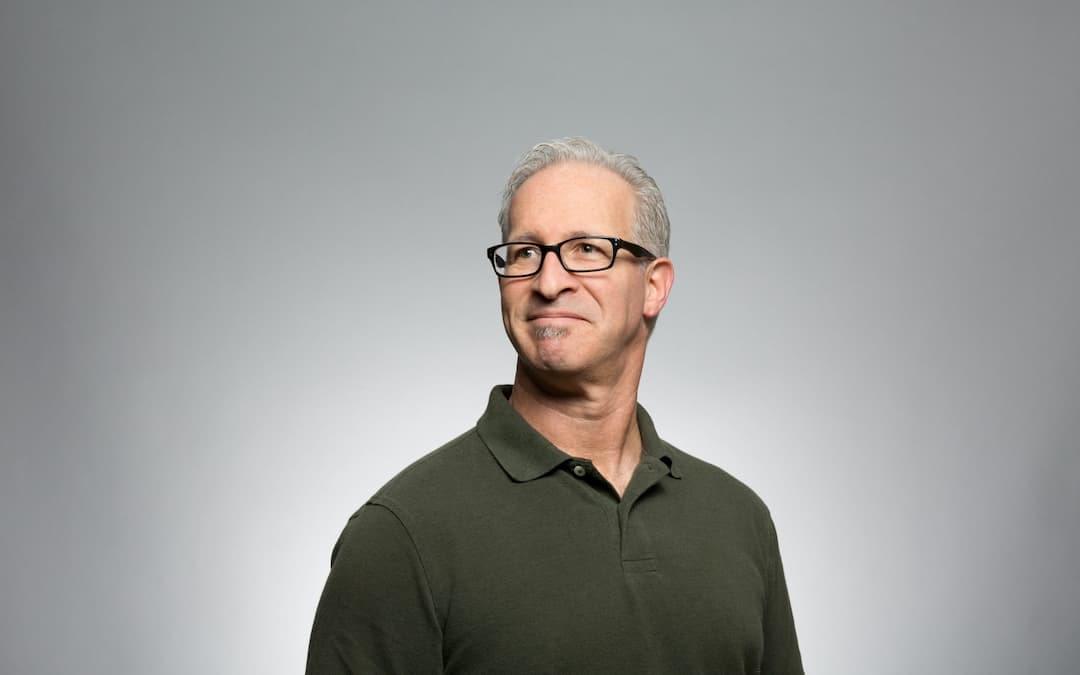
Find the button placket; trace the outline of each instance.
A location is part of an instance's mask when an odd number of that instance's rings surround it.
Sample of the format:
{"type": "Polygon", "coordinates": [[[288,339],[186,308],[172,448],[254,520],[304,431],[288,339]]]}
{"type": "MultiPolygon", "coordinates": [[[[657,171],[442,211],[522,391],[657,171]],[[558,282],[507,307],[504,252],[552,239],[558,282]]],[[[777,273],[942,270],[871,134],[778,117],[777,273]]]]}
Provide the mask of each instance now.
{"type": "Polygon", "coordinates": [[[620,554],[625,572],[651,572],[657,570],[657,563],[650,536],[643,523],[634,517],[634,508],[641,499],[662,480],[667,466],[650,457],[642,459],[641,473],[634,476],[617,510],[620,533],[620,554]]]}

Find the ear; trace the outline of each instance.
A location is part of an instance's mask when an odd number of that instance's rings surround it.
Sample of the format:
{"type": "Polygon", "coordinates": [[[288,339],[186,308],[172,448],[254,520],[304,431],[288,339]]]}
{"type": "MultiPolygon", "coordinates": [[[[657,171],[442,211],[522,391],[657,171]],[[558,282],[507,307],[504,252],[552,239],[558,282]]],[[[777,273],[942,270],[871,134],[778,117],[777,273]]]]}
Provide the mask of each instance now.
{"type": "Polygon", "coordinates": [[[651,319],[657,317],[662,309],[666,304],[674,282],[675,274],[674,265],[670,258],[660,257],[650,262],[645,271],[645,298],[643,312],[644,318],[651,319]]]}

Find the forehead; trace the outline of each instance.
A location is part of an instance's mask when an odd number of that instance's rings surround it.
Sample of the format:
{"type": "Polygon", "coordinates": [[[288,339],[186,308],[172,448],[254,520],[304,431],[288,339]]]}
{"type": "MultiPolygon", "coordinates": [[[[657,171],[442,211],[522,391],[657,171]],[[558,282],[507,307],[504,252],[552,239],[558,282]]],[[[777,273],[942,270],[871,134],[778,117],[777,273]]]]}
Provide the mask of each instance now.
{"type": "Polygon", "coordinates": [[[517,190],[510,205],[511,239],[519,237],[554,241],[586,234],[608,235],[629,238],[634,211],[635,199],[632,188],[621,176],[604,167],[575,162],[566,162],[545,168],[527,179],[517,190]]]}

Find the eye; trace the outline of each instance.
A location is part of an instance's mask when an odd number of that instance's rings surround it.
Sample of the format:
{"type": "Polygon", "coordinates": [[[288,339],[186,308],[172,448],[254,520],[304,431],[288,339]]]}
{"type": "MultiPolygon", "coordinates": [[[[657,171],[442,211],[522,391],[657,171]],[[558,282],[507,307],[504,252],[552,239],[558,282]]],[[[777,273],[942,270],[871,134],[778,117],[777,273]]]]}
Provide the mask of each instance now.
{"type": "Polygon", "coordinates": [[[570,252],[572,256],[579,259],[593,261],[602,259],[608,255],[608,250],[603,242],[593,239],[587,239],[573,242],[570,252]]]}

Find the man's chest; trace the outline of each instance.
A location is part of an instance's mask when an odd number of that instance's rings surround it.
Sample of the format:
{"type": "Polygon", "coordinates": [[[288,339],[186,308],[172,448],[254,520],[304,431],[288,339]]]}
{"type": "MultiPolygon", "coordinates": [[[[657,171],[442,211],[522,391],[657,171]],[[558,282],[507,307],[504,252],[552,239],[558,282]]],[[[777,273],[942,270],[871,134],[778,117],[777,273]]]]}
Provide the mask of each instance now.
{"type": "Polygon", "coordinates": [[[444,656],[448,672],[513,670],[517,672],[619,671],[624,672],[753,672],[761,656],[765,579],[758,548],[735,526],[725,526],[724,517],[683,519],[657,499],[645,499],[624,513],[615,502],[581,500],[564,503],[560,509],[540,514],[508,508],[488,513],[457,533],[443,560],[433,562],[442,568],[444,582],[440,610],[444,620],[444,656]]]}

